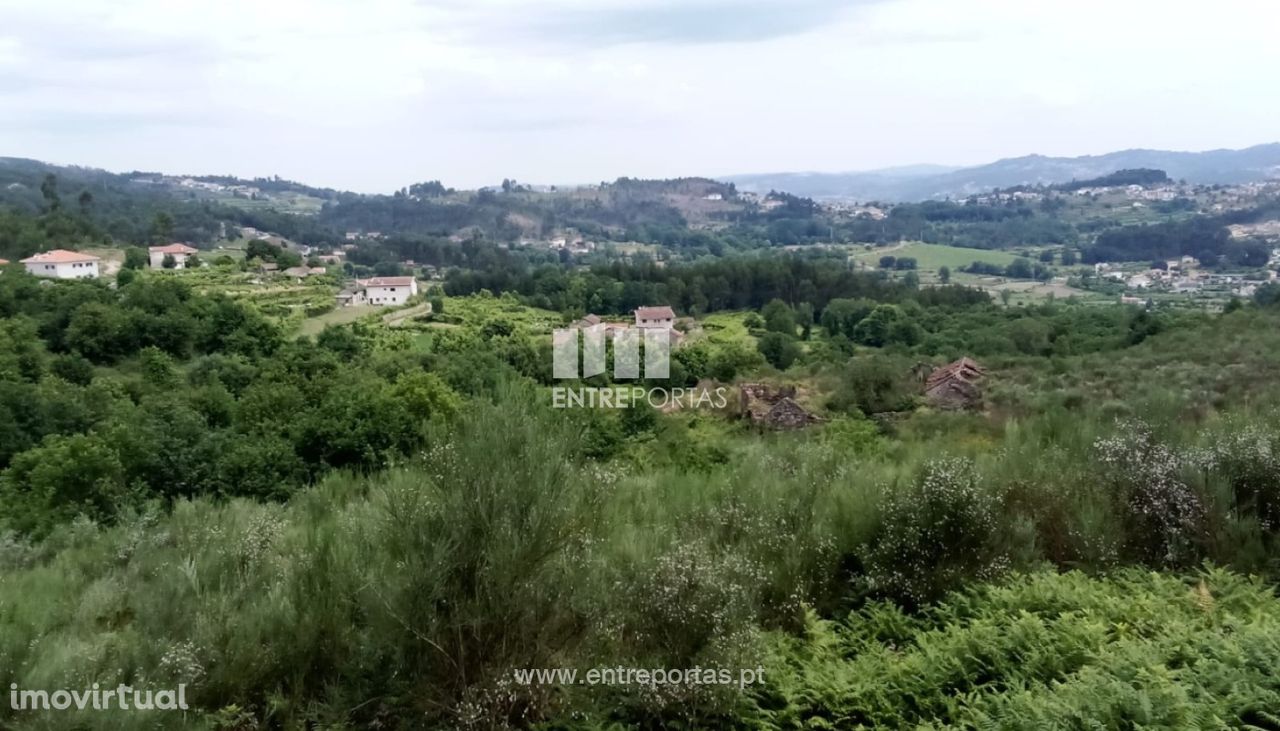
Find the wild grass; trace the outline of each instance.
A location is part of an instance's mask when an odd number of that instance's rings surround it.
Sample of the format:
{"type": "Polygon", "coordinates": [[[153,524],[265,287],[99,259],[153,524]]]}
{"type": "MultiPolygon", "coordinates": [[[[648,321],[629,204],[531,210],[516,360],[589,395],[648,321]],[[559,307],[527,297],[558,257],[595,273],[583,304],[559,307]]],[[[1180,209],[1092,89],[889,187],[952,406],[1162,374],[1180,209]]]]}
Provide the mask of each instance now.
{"type": "MultiPolygon", "coordinates": [[[[208,727],[489,728],[582,724],[601,727],[912,727],[927,723],[1031,728],[1059,717],[1170,727],[1220,711],[1265,727],[1275,690],[1259,669],[1274,661],[1273,615],[1262,588],[1223,572],[1205,580],[1217,612],[1197,622],[1198,602],[1174,576],[1194,572],[1204,560],[1274,576],[1277,494],[1273,477],[1280,432],[1271,421],[1222,419],[1209,424],[1114,422],[1052,410],[997,431],[963,416],[947,416],[942,439],[923,431],[883,442],[844,423],[829,435],[778,436],[709,470],[581,460],[584,425],[547,414],[526,391],[512,390],[435,434],[426,452],[373,477],[336,474],[285,503],[179,501],[169,515],[144,511],[108,527],[75,521],[35,545],[7,535],[0,546],[0,687],[65,688],[190,684],[194,722],[208,727]],[[512,681],[514,667],[751,667],[765,663],[770,683],[757,694],[714,688],[636,689],[520,686],[512,681]],[[1126,563],[1173,571],[1164,577],[1122,572],[1112,579],[1053,576],[1055,567],[1106,575],[1126,563]]],[[[4,722],[33,728],[152,726],[173,722],[161,714],[13,713],[0,709],[4,722]]]]}

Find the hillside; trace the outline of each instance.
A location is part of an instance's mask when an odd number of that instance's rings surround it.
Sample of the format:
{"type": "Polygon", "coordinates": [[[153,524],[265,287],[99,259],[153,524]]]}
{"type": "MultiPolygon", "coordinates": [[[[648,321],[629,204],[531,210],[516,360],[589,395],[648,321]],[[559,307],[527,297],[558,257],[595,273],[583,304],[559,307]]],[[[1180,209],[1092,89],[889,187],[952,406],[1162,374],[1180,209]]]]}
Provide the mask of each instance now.
{"type": "Polygon", "coordinates": [[[1173,178],[1199,184],[1236,184],[1280,177],[1280,142],[1237,150],[1217,150],[1202,152],[1183,152],[1135,149],[1094,156],[1068,157],[1027,156],[1000,160],[989,164],[958,169],[931,170],[931,165],[878,171],[842,173],[789,173],[733,175],[723,177],[745,192],[765,192],[777,190],[818,199],[839,199],[904,201],[962,197],[995,189],[1026,185],[1065,183],[1074,180],[1101,177],[1122,169],[1146,168],[1164,170],[1173,178]]]}
{"type": "Polygon", "coordinates": [[[757,217],[763,220],[789,212],[785,205],[762,206],[763,200],[739,197],[733,185],[705,178],[642,180],[624,177],[610,183],[561,189],[504,182],[503,186],[464,192],[445,187],[438,181],[415,183],[388,194],[362,194],[315,187],[277,177],[248,179],[210,175],[169,175],[140,171],[117,173],[88,167],[55,165],[30,159],[0,157],[0,209],[35,215],[53,204],[92,220],[117,240],[139,241],[151,237],[150,221],[163,212],[173,219],[172,236],[195,242],[209,242],[230,226],[272,231],[313,244],[337,243],[349,232],[467,237],[475,233],[505,241],[553,239],[575,233],[596,239],[617,237],[636,227],[706,230],[757,217]]]}

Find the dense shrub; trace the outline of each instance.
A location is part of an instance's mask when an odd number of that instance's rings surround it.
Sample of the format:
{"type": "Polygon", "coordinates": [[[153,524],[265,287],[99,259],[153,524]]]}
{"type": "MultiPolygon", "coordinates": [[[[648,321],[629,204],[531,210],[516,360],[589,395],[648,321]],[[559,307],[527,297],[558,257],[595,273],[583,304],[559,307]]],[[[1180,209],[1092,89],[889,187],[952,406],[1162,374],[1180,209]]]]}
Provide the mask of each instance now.
{"type": "Polygon", "coordinates": [[[1005,558],[997,554],[995,536],[998,527],[997,500],[985,491],[972,464],[961,459],[947,459],[926,463],[919,479],[904,488],[893,491],[884,500],[880,529],[868,552],[868,584],[874,592],[914,604],[926,602],[972,578],[989,579],[1007,567],[1005,558]]]}

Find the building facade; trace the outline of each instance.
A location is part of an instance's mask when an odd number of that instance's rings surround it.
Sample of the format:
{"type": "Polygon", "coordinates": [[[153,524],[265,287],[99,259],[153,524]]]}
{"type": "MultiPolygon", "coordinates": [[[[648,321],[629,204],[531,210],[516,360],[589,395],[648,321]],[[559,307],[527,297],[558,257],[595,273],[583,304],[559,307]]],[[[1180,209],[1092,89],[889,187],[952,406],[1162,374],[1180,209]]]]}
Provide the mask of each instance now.
{"type": "Polygon", "coordinates": [[[188,259],[198,253],[197,249],[181,243],[174,243],[166,245],[149,247],[150,268],[155,269],[163,268],[165,257],[170,255],[173,259],[175,269],[185,269],[188,259]]]}
{"type": "Polygon", "coordinates": [[[372,305],[403,305],[412,297],[418,293],[417,280],[411,276],[379,277],[363,280],[357,280],[357,289],[363,292],[365,302],[372,305]]]}
{"type": "Polygon", "coordinates": [[[666,306],[658,307],[641,307],[635,310],[635,326],[641,328],[651,328],[674,329],[675,315],[671,307],[666,306]]]}
{"type": "Polygon", "coordinates": [[[60,279],[98,278],[100,258],[88,254],[60,249],[56,249],[21,260],[27,271],[35,276],[60,279]]]}

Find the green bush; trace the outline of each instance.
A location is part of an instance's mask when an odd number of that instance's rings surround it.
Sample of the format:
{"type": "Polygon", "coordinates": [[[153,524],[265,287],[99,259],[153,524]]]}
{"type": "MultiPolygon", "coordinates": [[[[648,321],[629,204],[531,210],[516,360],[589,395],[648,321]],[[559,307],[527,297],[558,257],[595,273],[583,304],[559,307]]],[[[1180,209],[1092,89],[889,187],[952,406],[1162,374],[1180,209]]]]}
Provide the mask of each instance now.
{"type": "Polygon", "coordinates": [[[999,526],[998,501],[984,490],[972,463],[955,458],[936,460],[925,465],[921,478],[887,495],[882,508],[882,524],[867,553],[868,584],[872,591],[914,605],[929,601],[973,578],[990,579],[1007,568],[1007,560],[997,552],[996,541],[999,526]]]}

